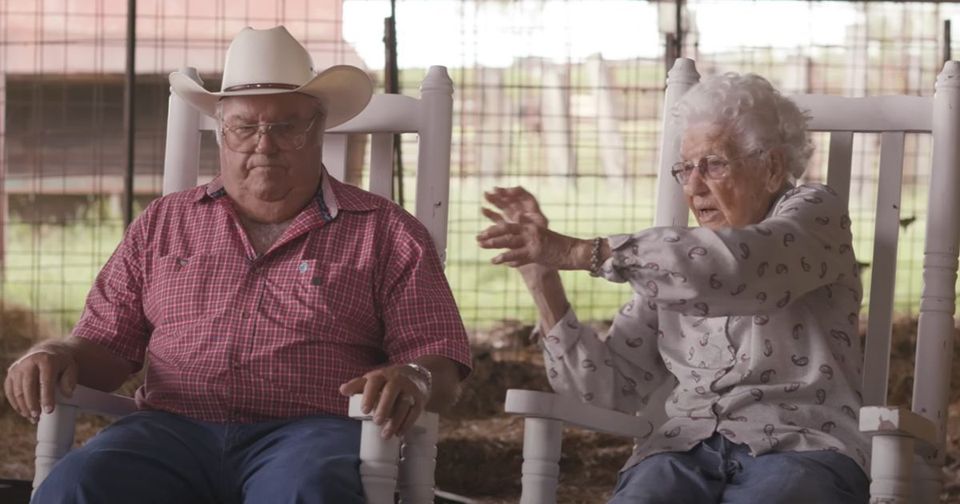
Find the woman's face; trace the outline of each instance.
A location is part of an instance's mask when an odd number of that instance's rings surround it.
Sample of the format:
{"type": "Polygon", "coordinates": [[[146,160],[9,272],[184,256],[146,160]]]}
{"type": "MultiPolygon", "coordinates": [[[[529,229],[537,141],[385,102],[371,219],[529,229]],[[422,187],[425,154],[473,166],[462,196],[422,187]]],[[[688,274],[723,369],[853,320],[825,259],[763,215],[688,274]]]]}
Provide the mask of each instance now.
{"type": "MultiPolygon", "coordinates": [[[[754,152],[741,152],[739,145],[722,125],[715,123],[693,123],[686,129],[681,145],[681,160],[705,167],[702,160],[709,155],[720,158],[710,158],[715,166],[727,160],[725,173],[718,179],[705,174],[707,170],[695,169],[691,171],[683,189],[689,207],[700,225],[712,229],[731,227],[741,227],[760,222],[764,218],[775,195],[779,193],[785,181],[786,175],[782,153],[778,148],[766,153],[754,152]]],[[[711,170],[715,176],[719,170],[711,170]]]]}

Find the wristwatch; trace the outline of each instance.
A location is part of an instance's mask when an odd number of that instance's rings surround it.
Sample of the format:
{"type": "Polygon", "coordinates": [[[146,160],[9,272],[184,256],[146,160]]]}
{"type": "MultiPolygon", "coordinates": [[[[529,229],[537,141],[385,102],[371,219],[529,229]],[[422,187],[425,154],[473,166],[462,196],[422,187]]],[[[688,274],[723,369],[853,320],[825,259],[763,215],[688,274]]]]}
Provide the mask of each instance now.
{"type": "Polygon", "coordinates": [[[429,398],[431,394],[432,388],[432,374],[429,369],[421,365],[414,363],[406,363],[405,366],[410,368],[418,374],[422,379],[424,383],[426,390],[424,391],[425,395],[429,398]]]}

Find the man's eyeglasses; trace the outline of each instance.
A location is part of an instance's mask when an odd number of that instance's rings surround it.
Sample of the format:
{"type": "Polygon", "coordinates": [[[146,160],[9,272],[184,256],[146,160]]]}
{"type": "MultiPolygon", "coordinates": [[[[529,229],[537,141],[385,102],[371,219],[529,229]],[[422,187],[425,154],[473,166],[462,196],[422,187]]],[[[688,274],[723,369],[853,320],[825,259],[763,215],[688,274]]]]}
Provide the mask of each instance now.
{"type": "Polygon", "coordinates": [[[720,180],[726,177],[730,174],[730,166],[731,164],[754,156],[763,152],[762,150],[756,150],[744,156],[732,159],[728,159],[715,155],[708,155],[701,158],[697,161],[681,161],[674,164],[670,172],[677,182],[682,185],[686,185],[691,177],[694,170],[698,170],[701,177],[711,180],[720,180]]]}
{"type": "Polygon", "coordinates": [[[308,121],[304,120],[299,121],[232,125],[222,124],[221,128],[223,141],[230,150],[241,153],[251,153],[255,152],[263,134],[269,134],[277,149],[283,151],[300,150],[307,142],[308,134],[322,114],[318,111],[308,121]]]}

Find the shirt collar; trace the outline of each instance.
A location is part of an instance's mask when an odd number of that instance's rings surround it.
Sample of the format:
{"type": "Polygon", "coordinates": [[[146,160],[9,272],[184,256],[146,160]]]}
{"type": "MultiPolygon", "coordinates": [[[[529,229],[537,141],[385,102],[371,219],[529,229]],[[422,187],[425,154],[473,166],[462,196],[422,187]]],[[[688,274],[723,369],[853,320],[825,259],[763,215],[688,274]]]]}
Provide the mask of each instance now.
{"type": "MultiPolygon", "coordinates": [[[[315,197],[324,219],[328,221],[335,219],[341,209],[348,211],[365,211],[379,208],[375,198],[360,190],[347,185],[330,176],[326,168],[322,167],[320,190],[316,193],[315,197]]],[[[199,202],[206,199],[215,200],[227,195],[221,176],[217,175],[200,190],[196,195],[195,201],[199,202]]]]}
{"type": "Polygon", "coordinates": [[[772,200],[767,212],[766,215],[767,218],[771,217],[779,204],[788,194],[795,188],[794,183],[786,182],[785,184],[772,200]]]}

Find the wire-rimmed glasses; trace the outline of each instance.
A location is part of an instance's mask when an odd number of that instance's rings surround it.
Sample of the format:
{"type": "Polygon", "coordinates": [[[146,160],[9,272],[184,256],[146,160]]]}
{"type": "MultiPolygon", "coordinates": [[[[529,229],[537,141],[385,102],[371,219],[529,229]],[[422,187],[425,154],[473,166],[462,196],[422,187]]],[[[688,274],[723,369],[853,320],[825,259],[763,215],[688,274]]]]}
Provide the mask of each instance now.
{"type": "Polygon", "coordinates": [[[255,152],[264,134],[269,134],[277,149],[285,151],[298,150],[304,147],[307,142],[308,135],[322,112],[316,112],[307,120],[283,122],[263,123],[231,125],[221,124],[222,137],[225,144],[230,150],[241,153],[251,153],[255,152]]]}

